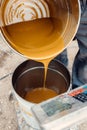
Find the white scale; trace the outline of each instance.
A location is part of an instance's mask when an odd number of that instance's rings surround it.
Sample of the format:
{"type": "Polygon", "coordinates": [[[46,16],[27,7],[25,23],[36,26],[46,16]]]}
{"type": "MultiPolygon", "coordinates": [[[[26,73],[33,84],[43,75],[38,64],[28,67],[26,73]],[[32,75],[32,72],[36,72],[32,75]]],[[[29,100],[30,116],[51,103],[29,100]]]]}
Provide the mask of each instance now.
{"type": "Polygon", "coordinates": [[[41,130],[66,130],[72,126],[81,122],[85,120],[86,118],[87,120],[87,85],[83,85],[85,86],[82,86],[69,92],[70,93],[65,93],[56,97],[41,103],[33,106],[32,111],[34,114],[40,126],[41,130]]]}

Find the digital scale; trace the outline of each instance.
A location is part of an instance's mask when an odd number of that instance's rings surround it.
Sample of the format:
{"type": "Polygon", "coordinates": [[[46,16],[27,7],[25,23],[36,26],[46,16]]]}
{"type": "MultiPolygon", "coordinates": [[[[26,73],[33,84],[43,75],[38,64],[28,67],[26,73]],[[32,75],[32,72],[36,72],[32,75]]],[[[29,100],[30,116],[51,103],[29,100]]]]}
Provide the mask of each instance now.
{"type": "Polygon", "coordinates": [[[77,124],[85,120],[86,118],[87,120],[87,85],[83,85],[85,86],[82,86],[69,92],[70,93],[65,93],[63,94],[46,101],[43,102],[39,104],[33,106],[32,109],[33,114],[34,112],[35,117],[38,122],[40,126],[41,130],[66,130],[70,128],[70,126],[77,124]]]}

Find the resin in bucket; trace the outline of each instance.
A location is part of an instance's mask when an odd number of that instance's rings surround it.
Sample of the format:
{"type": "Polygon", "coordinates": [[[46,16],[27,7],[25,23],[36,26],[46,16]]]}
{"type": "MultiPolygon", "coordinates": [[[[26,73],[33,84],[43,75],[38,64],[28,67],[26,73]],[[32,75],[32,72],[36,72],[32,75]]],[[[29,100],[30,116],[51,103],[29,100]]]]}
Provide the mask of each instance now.
{"type": "Polygon", "coordinates": [[[58,55],[58,54],[64,50],[74,37],[79,25],[80,17],[80,9],[79,0],[31,0],[3,0],[1,3],[1,22],[0,20],[1,26],[1,31],[8,44],[15,50],[24,56],[28,57],[30,59],[36,60],[38,61],[49,58],[53,58],[58,55]]]}
{"type": "MultiPolygon", "coordinates": [[[[43,99],[39,97],[39,98],[37,101],[38,95],[35,95],[35,96],[34,100],[30,100],[30,101],[25,100],[25,98],[26,94],[37,88],[39,88],[43,87],[44,75],[44,69],[43,64],[30,60],[28,61],[26,61],[19,66],[18,66],[13,75],[12,81],[14,90],[14,92],[19,102],[19,104],[21,108],[26,121],[31,127],[38,129],[40,129],[38,124],[37,121],[32,113],[31,108],[34,104],[35,106],[35,101],[37,102],[41,102],[41,99],[43,102],[43,99]],[[36,101],[35,99],[36,97],[36,101]]],[[[46,84],[46,88],[50,90],[51,90],[56,93],[56,96],[67,91],[69,89],[70,81],[70,76],[68,70],[59,62],[55,60],[54,60],[50,62],[47,73],[46,84]]],[[[45,98],[44,102],[46,100],[45,98]]],[[[50,96],[49,98],[51,98],[50,96]]],[[[48,97],[47,98],[48,100],[48,97]]]]}

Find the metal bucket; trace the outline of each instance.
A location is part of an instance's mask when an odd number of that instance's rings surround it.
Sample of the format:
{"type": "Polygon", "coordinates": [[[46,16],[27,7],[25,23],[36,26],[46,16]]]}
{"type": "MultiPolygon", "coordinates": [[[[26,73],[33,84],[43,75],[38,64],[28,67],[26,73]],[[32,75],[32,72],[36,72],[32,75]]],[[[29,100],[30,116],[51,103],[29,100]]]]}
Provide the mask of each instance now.
{"type": "MultiPolygon", "coordinates": [[[[14,92],[17,99],[19,103],[21,110],[23,114],[23,116],[28,124],[32,127],[39,130],[40,128],[35,117],[34,116],[31,110],[31,107],[33,107],[34,103],[26,101],[24,98],[25,95],[27,91],[31,91],[31,90],[36,88],[39,87],[43,86],[44,76],[44,67],[42,63],[36,62],[32,60],[28,60],[24,62],[17,67],[13,74],[12,80],[13,88],[13,92],[14,92]]],[[[47,88],[51,89],[55,91],[59,94],[66,92],[69,88],[70,84],[70,76],[69,72],[65,66],[56,60],[52,60],[49,65],[47,74],[46,83],[47,88]]]]}
{"type": "MultiPolygon", "coordinates": [[[[3,0],[1,4],[1,18],[0,23],[1,21],[1,31],[7,43],[12,49],[20,54],[29,58],[29,59],[38,60],[44,59],[57,56],[60,53],[67,47],[74,37],[77,31],[79,25],[80,19],[80,5],[79,0],[51,0],[53,1],[47,0],[39,0],[35,0],[31,2],[31,0],[16,0],[18,1],[12,0],[3,0]],[[46,35],[45,39],[48,38],[47,41],[47,45],[45,40],[43,45],[41,47],[41,43],[39,47],[38,43],[44,40],[43,38],[41,41],[36,42],[36,44],[35,45],[31,45],[33,44],[30,40],[31,37],[32,37],[32,40],[34,39],[34,34],[36,30],[37,32],[36,34],[38,33],[39,30],[35,28],[34,33],[32,33],[31,24],[30,27],[28,26],[26,30],[26,35],[19,35],[24,33],[23,32],[25,31],[21,30],[23,27],[22,25],[20,30],[18,27],[17,27],[13,29],[12,28],[13,32],[8,32],[5,28],[3,29],[4,26],[7,26],[16,23],[27,21],[32,21],[35,19],[38,19],[45,17],[42,15],[43,11],[41,7],[38,6],[41,5],[44,1],[45,3],[42,7],[44,8],[48,7],[49,12],[50,16],[44,16],[47,18],[52,18],[56,19],[56,23],[54,24],[57,24],[57,20],[58,22],[58,32],[56,32],[57,37],[58,39],[54,39],[50,44],[49,35],[52,39],[51,34],[53,32],[55,32],[55,30],[57,27],[57,25],[53,26],[55,25],[52,25],[52,30],[42,36],[46,35]],[[31,36],[29,38],[29,35],[27,31],[29,27],[31,31],[32,36],[31,36]],[[39,14],[41,11],[41,16],[38,18],[37,15],[39,16],[38,12],[35,7],[37,7],[39,10],[39,14]],[[33,15],[33,11],[32,13],[31,10],[36,11],[36,12],[34,16],[32,16],[33,19],[30,18],[31,15],[33,15]],[[63,48],[62,46],[60,50],[59,44],[60,45],[61,41],[65,42],[63,43],[63,48]],[[16,37],[20,38],[15,43],[16,37]],[[26,38],[27,34],[28,35],[29,39],[26,38]],[[27,41],[25,44],[25,39],[27,39],[27,41]],[[27,7],[31,7],[30,9],[27,7]],[[60,37],[58,36],[59,34],[60,36],[60,37]],[[22,39],[21,41],[19,40],[22,39]],[[7,3],[7,7],[6,5],[7,3]],[[17,33],[17,37],[16,35],[17,33]],[[57,42],[55,41],[57,40],[57,42]],[[28,42],[28,46],[27,44],[28,42]],[[35,2],[37,3],[34,3],[35,2]],[[33,5],[34,4],[36,5],[33,5]],[[45,6],[46,4],[46,7],[45,6]]],[[[44,30],[42,29],[43,25],[41,28],[42,31],[41,32],[43,35],[44,30]]],[[[36,35],[38,37],[39,40],[40,36],[40,32],[39,35],[36,35]]],[[[48,30],[47,28],[46,26],[46,30],[48,30]]],[[[45,26],[47,23],[46,21],[45,26]]],[[[45,14],[47,12],[46,10],[45,14]]],[[[53,33],[52,35],[54,36],[53,33]]]]}

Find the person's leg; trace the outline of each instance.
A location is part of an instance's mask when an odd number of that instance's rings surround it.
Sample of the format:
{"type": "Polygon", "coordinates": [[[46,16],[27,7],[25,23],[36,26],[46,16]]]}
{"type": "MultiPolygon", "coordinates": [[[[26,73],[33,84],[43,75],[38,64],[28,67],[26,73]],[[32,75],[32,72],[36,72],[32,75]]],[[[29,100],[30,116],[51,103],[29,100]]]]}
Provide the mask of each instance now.
{"type": "Polygon", "coordinates": [[[57,60],[58,60],[66,66],[68,65],[68,60],[67,53],[67,49],[64,50],[64,51],[54,58],[57,60]]]}
{"type": "Polygon", "coordinates": [[[78,40],[79,50],[75,58],[72,71],[72,89],[76,88],[82,85],[87,83],[87,49],[84,45],[83,47],[83,44],[79,41],[78,40]]]}

